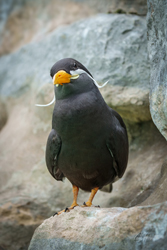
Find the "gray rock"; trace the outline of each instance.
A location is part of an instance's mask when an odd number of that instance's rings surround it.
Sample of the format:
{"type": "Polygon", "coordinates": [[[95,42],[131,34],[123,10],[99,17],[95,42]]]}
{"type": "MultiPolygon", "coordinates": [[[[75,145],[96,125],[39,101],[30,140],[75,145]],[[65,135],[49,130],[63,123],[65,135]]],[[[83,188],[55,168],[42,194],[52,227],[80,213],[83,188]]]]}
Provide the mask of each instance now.
{"type": "Polygon", "coordinates": [[[32,41],[36,40],[41,40],[49,33],[57,27],[63,25],[69,24],[77,20],[93,15],[97,13],[129,13],[142,15],[146,15],[147,8],[146,0],[138,0],[134,1],[124,0],[105,0],[101,1],[97,0],[64,0],[63,2],[59,0],[0,0],[0,55],[12,52],[24,45],[32,41]]]}
{"type": "Polygon", "coordinates": [[[63,4],[61,0],[7,0],[1,0],[0,3],[0,55],[7,54],[12,52],[16,50],[22,46],[32,41],[38,41],[42,39],[49,33],[59,26],[69,24],[77,20],[93,15],[97,13],[97,9],[90,8],[84,3],[78,3],[72,0],[63,0],[63,4]]]}
{"type": "Polygon", "coordinates": [[[154,192],[151,192],[151,194],[146,200],[141,203],[141,205],[147,205],[159,203],[163,201],[167,200],[167,193],[163,191],[166,190],[167,190],[167,157],[164,162],[160,171],[160,176],[159,180],[157,180],[155,187],[155,188],[154,192]]]}
{"type": "MultiPolygon", "coordinates": [[[[22,198],[22,200],[20,203],[15,197],[15,201],[8,201],[5,205],[1,206],[0,207],[0,216],[1,220],[0,227],[0,249],[4,250],[8,249],[13,250],[27,250],[30,241],[33,233],[36,227],[42,222],[45,217],[39,216],[39,215],[36,209],[38,205],[33,201],[29,202],[31,201],[22,198]]],[[[43,205],[43,213],[47,212],[46,211],[43,205]]]]}
{"type": "Polygon", "coordinates": [[[156,125],[165,138],[167,139],[167,129],[166,125],[167,115],[167,60],[167,1],[162,1],[158,2],[155,0],[148,0],[148,14],[147,18],[148,40],[148,52],[151,65],[150,86],[150,109],[153,121],[156,125]]]}
{"type": "Polygon", "coordinates": [[[101,92],[107,104],[110,106],[120,114],[121,114],[122,118],[129,121],[137,123],[140,122],[150,121],[151,117],[149,107],[149,90],[142,89],[137,87],[138,86],[132,87],[124,87],[118,85],[114,86],[109,85],[107,86],[101,90],[101,92]]]}
{"type": "Polygon", "coordinates": [[[3,128],[7,121],[8,117],[6,103],[4,101],[0,100],[0,130],[3,128]]]}
{"type": "Polygon", "coordinates": [[[128,13],[142,15],[146,15],[147,11],[147,1],[145,0],[134,0],[136,1],[123,0],[115,1],[117,0],[113,1],[110,1],[110,10],[111,12],[122,13],[128,13]]]}
{"type": "Polygon", "coordinates": [[[43,250],[64,249],[62,250],[71,249],[85,249],[83,250],[92,249],[90,250],[103,249],[108,250],[112,249],[116,250],[121,249],[135,250],[143,249],[152,250],[154,249],[163,250],[167,248],[167,228],[166,230],[167,216],[166,212],[167,206],[167,202],[153,206],[137,207],[128,209],[120,208],[101,209],[99,208],[85,208],[77,207],[69,213],[64,213],[58,216],[52,217],[44,221],[36,230],[29,246],[29,250],[43,250]]]}

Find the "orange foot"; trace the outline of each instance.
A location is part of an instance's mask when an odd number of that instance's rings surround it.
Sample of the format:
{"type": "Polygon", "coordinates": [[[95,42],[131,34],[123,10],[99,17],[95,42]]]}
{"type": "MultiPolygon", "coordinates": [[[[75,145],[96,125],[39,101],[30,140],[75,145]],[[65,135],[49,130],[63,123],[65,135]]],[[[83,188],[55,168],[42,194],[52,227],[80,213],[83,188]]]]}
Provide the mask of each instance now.
{"type": "Polygon", "coordinates": [[[73,209],[77,206],[79,206],[77,203],[75,204],[73,204],[69,207],[68,207],[61,211],[55,213],[53,216],[58,215],[59,215],[64,212],[71,212],[69,211],[73,209]]]}
{"type": "Polygon", "coordinates": [[[77,186],[73,185],[73,196],[74,196],[72,205],[71,206],[66,208],[63,210],[59,212],[57,212],[52,216],[59,215],[64,212],[71,212],[69,211],[73,209],[77,206],[80,206],[77,204],[77,200],[79,188],[77,186]]]}
{"type": "Polygon", "coordinates": [[[93,199],[99,188],[97,186],[95,189],[94,187],[91,191],[91,193],[89,199],[86,203],[84,202],[82,207],[91,207],[92,205],[92,203],[93,199]]]}

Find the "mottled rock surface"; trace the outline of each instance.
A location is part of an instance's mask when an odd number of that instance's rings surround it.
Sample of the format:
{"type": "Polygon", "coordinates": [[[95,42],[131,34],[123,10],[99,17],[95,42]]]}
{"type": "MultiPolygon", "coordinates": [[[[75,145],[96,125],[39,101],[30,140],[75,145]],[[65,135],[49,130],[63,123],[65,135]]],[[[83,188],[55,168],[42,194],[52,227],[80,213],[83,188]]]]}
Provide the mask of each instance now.
{"type": "Polygon", "coordinates": [[[112,1],[107,1],[110,2],[109,11],[122,14],[121,13],[142,15],[146,15],[147,11],[147,1],[145,0],[134,0],[136,1],[130,0],[116,0],[112,1]]]}
{"type": "Polygon", "coordinates": [[[5,102],[0,99],[0,130],[3,128],[7,121],[8,117],[7,110],[5,102]]]}
{"type": "Polygon", "coordinates": [[[153,121],[156,125],[165,138],[167,139],[167,122],[166,124],[167,116],[167,2],[165,1],[148,0],[148,14],[147,18],[148,36],[148,52],[151,65],[150,76],[150,109],[153,121]]]}
{"type": "Polygon", "coordinates": [[[29,247],[29,250],[33,250],[70,249],[97,250],[95,249],[114,250],[122,249],[135,250],[133,249],[139,250],[144,249],[151,250],[155,249],[159,250],[163,250],[167,248],[167,230],[166,226],[167,220],[167,203],[162,203],[154,206],[136,207],[128,209],[120,208],[102,208],[104,209],[96,208],[85,208],[77,207],[69,213],[64,213],[58,216],[52,217],[44,221],[36,230],[29,247]]]}
{"type": "Polygon", "coordinates": [[[38,41],[44,38],[48,34],[56,28],[60,26],[67,25],[79,19],[94,15],[98,13],[129,13],[142,15],[146,15],[147,7],[146,0],[137,0],[133,1],[125,0],[105,0],[101,1],[97,0],[52,0],[1,0],[0,3],[0,55],[12,52],[31,41],[38,41]]]}
{"type": "Polygon", "coordinates": [[[61,0],[12,0],[8,1],[4,0],[0,0],[0,16],[1,20],[0,25],[0,55],[8,53],[15,51],[22,46],[30,42],[34,41],[38,41],[44,38],[48,34],[56,28],[60,26],[67,25],[77,20],[93,15],[98,12],[97,9],[90,8],[88,5],[83,2],[70,0],[63,0],[63,4],[61,0]]]}
{"type": "Polygon", "coordinates": [[[46,215],[45,213],[46,211],[43,206],[41,211],[39,214],[39,209],[37,204],[31,200],[31,201],[25,198],[27,197],[22,197],[22,200],[16,198],[11,201],[11,199],[7,201],[4,205],[0,206],[0,249],[4,250],[8,249],[15,250],[27,250],[30,241],[32,237],[32,235],[37,226],[42,222],[46,215]],[[43,212],[43,217],[42,215],[43,212]]]}

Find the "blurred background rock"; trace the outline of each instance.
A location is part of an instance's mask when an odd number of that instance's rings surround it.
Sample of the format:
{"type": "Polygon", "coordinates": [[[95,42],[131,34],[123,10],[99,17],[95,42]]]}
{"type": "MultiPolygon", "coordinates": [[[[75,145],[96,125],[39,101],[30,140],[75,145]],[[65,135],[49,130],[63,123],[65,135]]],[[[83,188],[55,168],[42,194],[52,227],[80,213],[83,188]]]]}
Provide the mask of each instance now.
{"type": "Polygon", "coordinates": [[[45,35],[52,31],[59,26],[67,25],[77,20],[99,13],[113,13],[117,12],[122,13],[130,13],[142,15],[146,15],[146,0],[138,0],[134,1],[124,0],[116,1],[118,0],[105,0],[101,1],[95,0],[48,0],[0,0],[0,18],[1,22],[0,27],[0,55],[6,54],[16,50],[21,46],[30,42],[31,41],[37,41],[45,37],[45,35]]]}
{"type": "MultiPolygon", "coordinates": [[[[128,167],[123,178],[114,184],[112,193],[99,192],[94,199],[94,204],[98,204],[102,207],[121,206],[126,208],[137,205],[152,205],[166,200],[166,165],[165,161],[167,146],[165,140],[153,123],[151,117],[149,109],[149,80],[150,68],[147,53],[147,39],[146,20],[145,16],[147,11],[146,1],[106,0],[101,1],[95,0],[63,0],[37,1],[25,0],[0,0],[0,7],[0,132],[0,247],[7,250],[27,249],[30,240],[35,229],[43,220],[59,210],[70,205],[72,197],[70,184],[67,180],[63,183],[55,181],[50,175],[46,168],[44,155],[46,142],[51,126],[51,121],[53,106],[43,108],[35,107],[35,103],[49,103],[54,95],[52,83],[49,73],[51,66],[58,60],[64,57],[73,57],[83,63],[90,71],[99,83],[109,80],[108,86],[102,89],[102,93],[107,103],[121,114],[127,126],[130,144],[130,154],[128,167]]],[[[80,204],[87,199],[88,193],[80,191],[79,199],[80,204]]]]}

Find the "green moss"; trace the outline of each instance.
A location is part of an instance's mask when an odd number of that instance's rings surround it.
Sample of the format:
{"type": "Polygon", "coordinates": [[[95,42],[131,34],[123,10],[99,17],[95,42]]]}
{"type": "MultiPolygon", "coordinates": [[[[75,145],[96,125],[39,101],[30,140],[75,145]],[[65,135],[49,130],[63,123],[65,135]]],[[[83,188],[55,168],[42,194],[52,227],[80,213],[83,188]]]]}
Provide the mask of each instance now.
{"type": "Polygon", "coordinates": [[[121,14],[126,14],[126,12],[122,9],[118,9],[114,12],[116,13],[121,14]]]}

